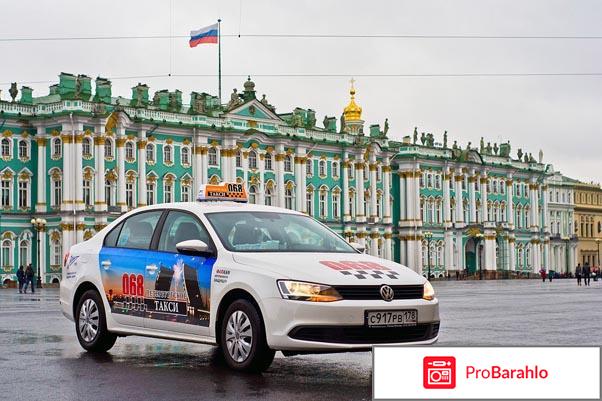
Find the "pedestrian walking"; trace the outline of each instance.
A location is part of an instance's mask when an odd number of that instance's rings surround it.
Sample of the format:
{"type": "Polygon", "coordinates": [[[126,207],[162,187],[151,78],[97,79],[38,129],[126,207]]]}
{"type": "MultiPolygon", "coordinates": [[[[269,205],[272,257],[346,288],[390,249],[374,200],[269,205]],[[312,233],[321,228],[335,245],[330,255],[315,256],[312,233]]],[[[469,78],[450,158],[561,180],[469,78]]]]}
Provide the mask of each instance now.
{"type": "Polygon", "coordinates": [[[577,280],[578,287],[579,286],[581,286],[582,271],[582,267],[581,267],[580,263],[579,263],[576,268],[575,273],[577,280]]]}
{"type": "Polygon", "coordinates": [[[546,273],[545,269],[541,268],[543,269],[539,269],[541,270],[539,271],[542,278],[542,282],[544,282],[545,284],[546,278],[546,273]]]}
{"type": "Polygon", "coordinates": [[[17,277],[19,292],[20,293],[22,293],[24,282],[25,284],[25,273],[23,265],[21,265],[17,271],[16,275],[17,277]]]}
{"type": "Polygon", "coordinates": [[[26,293],[28,284],[31,283],[31,292],[35,294],[34,279],[34,272],[33,268],[31,264],[29,264],[26,269],[25,272],[25,280],[26,278],[25,284],[25,288],[24,292],[26,293]]]}
{"type": "Polygon", "coordinates": [[[583,267],[583,277],[584,285],[586,286],[590,286],[590,276],[591,272],[589,264],[587,261],[583,267]]]}
{"type": "Polygon", "coordinates": [[[548,273],[549,281],[550,282],[552,282],[553,277],[555,273],[555,272],[550,270],[548,273]]]}

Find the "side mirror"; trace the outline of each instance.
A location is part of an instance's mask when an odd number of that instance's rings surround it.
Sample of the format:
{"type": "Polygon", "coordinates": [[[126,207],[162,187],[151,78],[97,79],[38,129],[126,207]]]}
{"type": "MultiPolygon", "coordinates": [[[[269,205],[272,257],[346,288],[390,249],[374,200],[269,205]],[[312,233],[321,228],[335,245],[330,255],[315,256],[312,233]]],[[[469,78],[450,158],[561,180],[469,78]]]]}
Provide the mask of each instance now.
{"type": "Polygon", "coordinates": [[[179,253],[196,254],[204,254],[211,253],[210,247],[204,241],[198,240],[188,240],[180,242],[176,244],[176,248],[179,253]]]}
{"type": "Polygon", "coordinates": [[[364,253],[365,251],[365,246],[360,244],[361,243],[355,242],[351,242],[350,245],[355,249],[361,253],[364,253]]]}

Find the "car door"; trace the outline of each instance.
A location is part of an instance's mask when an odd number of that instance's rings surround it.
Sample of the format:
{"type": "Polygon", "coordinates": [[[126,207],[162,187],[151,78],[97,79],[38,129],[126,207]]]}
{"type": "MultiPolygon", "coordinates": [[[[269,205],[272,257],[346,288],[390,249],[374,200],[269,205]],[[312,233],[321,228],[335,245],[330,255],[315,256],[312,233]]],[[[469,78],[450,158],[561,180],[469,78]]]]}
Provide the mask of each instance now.
{"type": "Polygon", "coordinates": [[[212,269],[216,259],[215,253],[204,255],[181,254],[175,249],[178,242],[194,239],[205,241],[213,251],[215,247],[206,229],[196,215],[185,211],[173,210],[167,214],[161,228],[161,232],[156,243],[156,249],[147,260],[147,267],[145,281],[146,291],[147,314],[146,327],[166,331],[202,335],[209,335],[210,297],[212,269]]]}
{"type": "Polygon", "coordinates": [[[117,323],[144,328],[144,321],[146,312],[144,279],[146,272],[147,260],[149,256],[153,235],[163,212],[161,209],[133,214],[113,229],[106,237],[99,255],[101,278],[104,292],[109,303],[112,316],[117,323]]]}

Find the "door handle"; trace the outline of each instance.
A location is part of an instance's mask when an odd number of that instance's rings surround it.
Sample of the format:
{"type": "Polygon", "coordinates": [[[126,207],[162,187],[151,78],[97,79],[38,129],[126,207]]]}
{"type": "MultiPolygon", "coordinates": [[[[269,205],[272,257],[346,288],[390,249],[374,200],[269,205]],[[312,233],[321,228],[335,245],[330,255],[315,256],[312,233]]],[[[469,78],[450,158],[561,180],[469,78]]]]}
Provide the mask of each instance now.
{"type": "Polygon", "coordinates": [[[106,270],[108,270],[111,266],[111,261],[109,260],[103,260],[101,263],[102,267],[106,270]]]}

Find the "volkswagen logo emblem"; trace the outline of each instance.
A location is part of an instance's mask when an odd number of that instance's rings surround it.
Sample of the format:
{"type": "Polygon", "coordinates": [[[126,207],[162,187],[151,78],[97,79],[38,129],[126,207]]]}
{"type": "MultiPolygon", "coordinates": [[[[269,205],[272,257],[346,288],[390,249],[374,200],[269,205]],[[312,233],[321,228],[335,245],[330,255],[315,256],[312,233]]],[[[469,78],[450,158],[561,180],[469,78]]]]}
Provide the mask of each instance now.
{"type": "Polygon", "coordinates": [[[388,285],[382,285],[380,288],[380,294],[383,300],[389,302],[393,300],[394,296],[394,290],[388,285]]]}

